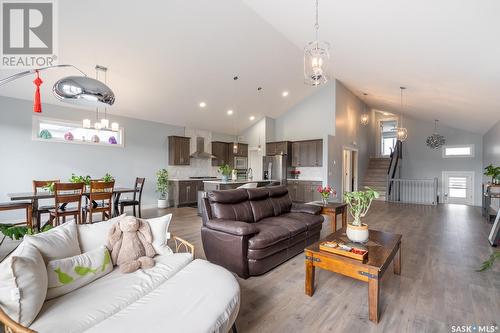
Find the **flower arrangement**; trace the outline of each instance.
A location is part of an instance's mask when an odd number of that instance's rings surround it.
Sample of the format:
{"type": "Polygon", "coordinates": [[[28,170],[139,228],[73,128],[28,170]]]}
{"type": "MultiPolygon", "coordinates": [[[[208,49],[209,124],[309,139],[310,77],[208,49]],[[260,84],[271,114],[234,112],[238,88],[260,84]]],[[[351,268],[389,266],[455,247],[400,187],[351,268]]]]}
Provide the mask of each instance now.
{"type": "Polygon", "coordinates": [[[223,165],[218,168],[218,172],[222,175],[222,181],[226,182],[231,174],[233,169],[227,164],[223,165]]]}
{"type": "Polygon", "coordinates": [[[335,197],[337,193],[335,189],[329,185],[328,185],[324,187],[320,186],[317,187],[316,191],[320,193],[322,197],[322,200],[323,204],[327,204],[330,196],[332,193],[335,197]]]}
{"type": "Polygon", "coordinates": [[[299,170],[291,170],[290,173],[294,179],[298,179],[301,173],[301,171],[299,170]]]}

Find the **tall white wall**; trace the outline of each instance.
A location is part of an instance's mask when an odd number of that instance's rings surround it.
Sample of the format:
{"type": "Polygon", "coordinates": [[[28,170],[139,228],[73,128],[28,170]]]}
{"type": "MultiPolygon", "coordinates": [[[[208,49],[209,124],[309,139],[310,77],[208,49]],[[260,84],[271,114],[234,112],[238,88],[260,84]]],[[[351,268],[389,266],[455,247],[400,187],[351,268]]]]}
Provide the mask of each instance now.
{"type": "MultiPolygon", "coordinates": [[[[492,127],[483,137],[483,168],[491,164],[496,166],[500,166],[500,119],[492,127]]],[[[500,199],[492,199],[492,205],[494,209],[500,209],[500,199]]],[[[490,181],[492,180],[484,175],[483,181],[490,181]]]]}
{"type": "Polygon", "coordinates": [[[370,156],[372,155],[374,142],[373,138],[374,134],[373,126],[374,118],[373,112],[369,110],[365,104],[339,81],[337,79],[335,87],[336,91],[335,96],[335,136],[329,139],[330,143],[329,155],[330,171],[328,177],[329,183],[333,185],[338,189],[342,189],[342,153],[344,148],[354,149],[358,151],[358,186],[360,190],[368,165],[370,156]],[[361,115],[365,112],[369,114],[369,124],[364,126],[360,124],[361,115]]]}

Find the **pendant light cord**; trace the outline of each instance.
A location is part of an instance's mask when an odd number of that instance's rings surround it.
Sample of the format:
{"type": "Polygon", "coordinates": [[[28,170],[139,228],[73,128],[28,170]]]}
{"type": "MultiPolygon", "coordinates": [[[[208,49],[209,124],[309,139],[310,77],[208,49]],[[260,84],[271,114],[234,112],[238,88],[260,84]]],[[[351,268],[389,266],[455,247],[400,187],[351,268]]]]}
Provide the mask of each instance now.
{"type": "Polygon", "coordinates": [[[401,117],[401,126],[400,126],[402,129],[403,125],[403,111],[402,113],[403,109],[403,90],[405,89],[404,87],[400,87],[401,94],[400,92],[400,94],[401,98],[400,96],[401,102],[401,109],[400,113],[401,117]]]}
{"type": "Polygon", "coordinates": [[[320,41],[319,40],[319,21],[318,16],[319,18],[318,11],[319,0],[316,0],[316,4],[315,21],[315,27],[314,25],[316,32],[316,42],[320,41]]]}

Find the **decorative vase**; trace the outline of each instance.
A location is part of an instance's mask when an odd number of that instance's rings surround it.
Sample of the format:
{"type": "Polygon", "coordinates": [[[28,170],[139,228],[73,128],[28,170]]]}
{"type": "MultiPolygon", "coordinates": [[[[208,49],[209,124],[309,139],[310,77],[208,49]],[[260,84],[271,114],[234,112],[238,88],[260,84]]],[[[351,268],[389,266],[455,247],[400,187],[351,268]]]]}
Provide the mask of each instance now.
{"type": "Polygon", "coordinates": [[[346,230],[346,234],[349,240],[356,243],[365,243],[367,242],[369,238],[369,234],[368,225],[362,223],[361,226],[356,226],[349,223],[346,230]]]}
{"type": "Polygon", "coordinates": [[[222,182],[227,182],[228,180],[228,176],[226,175],[222,175],[222,182]]]}
{"type": "Polygon", "coordinates": [[[322,203],[324,206],[328,205],[329,200],[329,196],[322,196],[322,203]]]}
{"type": "Polygon", "coordinates": [[[167,199],[158,199],[158,203],[157,204],[158,208],[162,209],[167,208],[167,199]]]}

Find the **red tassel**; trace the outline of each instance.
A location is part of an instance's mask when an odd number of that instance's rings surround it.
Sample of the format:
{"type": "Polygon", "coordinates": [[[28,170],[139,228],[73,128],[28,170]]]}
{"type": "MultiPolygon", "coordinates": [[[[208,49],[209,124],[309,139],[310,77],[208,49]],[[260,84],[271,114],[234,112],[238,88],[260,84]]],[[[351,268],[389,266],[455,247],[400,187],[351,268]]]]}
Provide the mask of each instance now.
{"type": "Polygon", "coordinates": [[[36,89],[34,99],[34,112],[37,113],[41,113],[42,111],[41,101],[40,94],[40,86],[43,82],[39,75],[39,73],[40,72],[36,71],[37,78],[32,82],[36,85],[36,89]]]}

